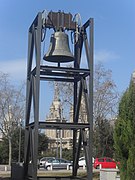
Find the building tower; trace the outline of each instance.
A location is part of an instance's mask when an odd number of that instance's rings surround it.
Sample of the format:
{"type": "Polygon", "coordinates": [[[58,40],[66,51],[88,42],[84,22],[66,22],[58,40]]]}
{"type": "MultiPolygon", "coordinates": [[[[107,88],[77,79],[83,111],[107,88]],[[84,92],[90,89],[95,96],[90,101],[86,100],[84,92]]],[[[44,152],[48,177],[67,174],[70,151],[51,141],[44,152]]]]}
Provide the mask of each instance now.
{"type": "MultiPolygon", "coordinates": [[[[71,147],[72,136],[71,136],[72,131],[70,130],[61,130],[61,133],[60,130],[47,129],[45,130],[45,134],[49,139],[49,149],[53,151],[57,151],[58,145],[60,145],[60,138],[62,138],[62,148],[65,148],[70,149],[71,147]]],[[[49,113],[46,117],[45,121],[49,123],[49,122],[53,122],[57,123],[61,122],[62,123],[66,123],[66,120],[63,113],[63,109],[59,95],[59,90],[57,82],[55,82],[54,85],[54,97],[52,103],[50,107],[49,113]]]]}

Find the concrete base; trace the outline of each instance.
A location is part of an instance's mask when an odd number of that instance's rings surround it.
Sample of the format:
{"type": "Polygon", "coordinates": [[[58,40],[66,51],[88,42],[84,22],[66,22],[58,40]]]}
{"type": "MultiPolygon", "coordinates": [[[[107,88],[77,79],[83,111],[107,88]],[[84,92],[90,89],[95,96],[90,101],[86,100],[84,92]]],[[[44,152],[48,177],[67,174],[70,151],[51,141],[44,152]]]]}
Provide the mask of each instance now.
{"type": "Polygon", "coordinates": [[[82,180],[87,180],[82,178],[77,178],[63,177],[38,177],[38,180],[77,180],[81,179],[82,180]]]}
{"type": "Polygon", "coordinates": [[[38,180],[87,180],[82,178],[78,178],[76,177],[77,178],[68,177],[38,177],[38,180]]]}
{"type": "Polygon", "coordinates": [[[120,171],[117,169],[100,169],[100,180],[116,180],[117,175],[117,171],[118,172],[120,171]]]}
{"type": "Polygon", "coordinates": [[[24,172],[23,164],[19,163],[12,163],[11,168],[11,180],[23,180],[23,170],[24,172]]]}

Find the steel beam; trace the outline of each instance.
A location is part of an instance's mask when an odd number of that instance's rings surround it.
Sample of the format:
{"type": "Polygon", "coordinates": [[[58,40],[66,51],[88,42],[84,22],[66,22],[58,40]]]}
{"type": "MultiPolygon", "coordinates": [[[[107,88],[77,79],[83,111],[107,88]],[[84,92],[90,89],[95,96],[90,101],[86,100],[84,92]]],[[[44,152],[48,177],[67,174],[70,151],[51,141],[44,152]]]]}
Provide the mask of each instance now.
{"type": "MultiPolygon", "coordinates": [[[[60,123],[56,122],[39,122],[39,126],[38,124],[39,129],[66,129],[73,130],[82,129],[89,128],[89,123],[68,123],[70,122],[64,123],[62,123],[58,122],[60,123]]],[[[28,127],[34,128],[35,124],[33,121],[32,123],[28,124],[30,125],[25,128],[29,128],[28,127]]]]}
{"type": "Polygon", "coordinates": [[[90,53],[89,64],[90,73],[89,84],[89,112],[90,114],[88,123],[89,121],[90,125],[89,138],[89,147],[90,155],[89,153],[90,157],[89,155],[90,161],[90,171],[89,175],[90,173],[89,179],[92,180],[93,176],[92,177],[93,171],[92,163],[93,151],[93,66],[94,62],[93,64],[94,52],[93,54],[94,50],[94,19],[92,18],[90,18],[89,25],[90,29],[89,27],[89,38],[90,46],[89,55],[90,53]]]}

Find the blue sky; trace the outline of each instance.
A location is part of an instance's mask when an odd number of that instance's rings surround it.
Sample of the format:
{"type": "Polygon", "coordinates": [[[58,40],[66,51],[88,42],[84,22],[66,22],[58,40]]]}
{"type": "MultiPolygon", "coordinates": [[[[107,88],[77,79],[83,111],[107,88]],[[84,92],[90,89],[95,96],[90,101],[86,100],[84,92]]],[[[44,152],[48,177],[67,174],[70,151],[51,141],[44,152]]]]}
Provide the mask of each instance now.
{"type": "Polygon", "coordinates": [[[112,70],[113,79],[116,84],[119,91],[122,92],[128,87],[131,75],[131,74],[135,69],[135,20],[134,22],[135,14],[135,0],[115,0],[111,1],[107,0],[65,0],[58,0],[56,1],[52,0],[48,1],[38,0],[25,0],[21,1],[15,0],[0,0],[0,71],[7,73],[12,77],[13,81],[17,83],[21,81],[26,79],[26,66],[28,39],[28,29],[38,12],[46,9],[48,11],[56,11],[61,10],[68,13],[69,12],[74,15],[79,12],[83,23],[87,21],[90,17],[94,18],[94,46],[95,62],[102,61],[105,67],[112,70]]]}

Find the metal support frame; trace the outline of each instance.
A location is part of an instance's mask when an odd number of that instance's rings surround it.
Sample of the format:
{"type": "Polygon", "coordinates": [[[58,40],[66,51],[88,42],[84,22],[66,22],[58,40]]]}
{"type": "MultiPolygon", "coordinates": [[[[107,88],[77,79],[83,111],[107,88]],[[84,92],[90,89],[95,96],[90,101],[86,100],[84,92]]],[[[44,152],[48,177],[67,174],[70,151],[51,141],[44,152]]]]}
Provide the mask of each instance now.
{"type": "Polygon", "coordinates": [[[92,180],[92,142],[93,120],[93,19],[91,18],[80,28],[80,32],[75,36],[76,42],[74,46],[74,52],[75,60],[73,68],[60,67],[46,66],[41,65],[41,35],[43,27],[48,28],[59,29],[60,25],[65,27],[65,29],[70,30],[76,31],[76,23],[72,21],[72,15],[59,12],[58,13],[50,12],[48,16],[48,20],[43,20],[43,15],[40,11],[35,19],[29,29],[28,48],[27,80],[26,103],[25,139],[24,156],[24,179],[29,179],[30,176],[33,180],[37,180],[37,169],[38,147],[38,129],[69,129],[73,131],[73,168],[72,173],[73,177],[77,177],[78,162],[81,148],[83,144],[85,154],[87,169],[88,180],[92,180]],[[39,119],[39,103],[40,81],[57,81],[72,82],[74,85],[74,112],[73,123],[66,123],[42,122],[39,119]],[[88,123],[78,122],[82,95],[83,92],[85,101],[88,120],[88,123]],[[87,58],[88,68],[86,69],[80,69],[81,58],[83,43],[85,48],[87,58]],[[33,101],[34,118],[32,124],[30,121],[31,110],[33,101]],[[32,70],[33,59],[33,55],[35,51],[36,62],[36,66],[32,70]],[[89,137],[86,136],[86,129],[90,130],[89,131],[89,137]],[[86,30],[89,26],[89,30],[90,29],[88,38],[87,36],[87,32],[86,30]],[[59,23],[60,18],[63,24],[59,23]],[[89,77],[89,81],[86,80],[86,77],[89,77]],[[77,130],[79,133],[79,139],[77,134],[77,130]],[[29,163],[31,160],[31,167],[29,163]],[[31,173],[29,175],[30,169],[31,169],[31,173]]]}

